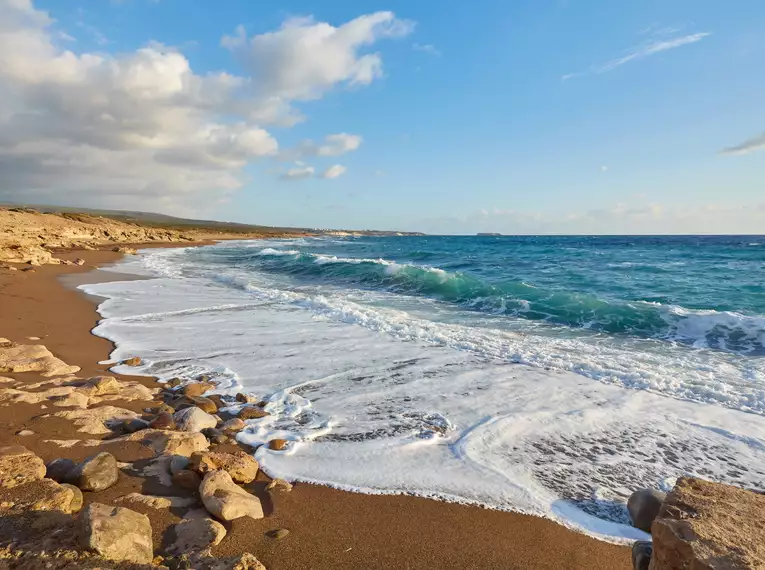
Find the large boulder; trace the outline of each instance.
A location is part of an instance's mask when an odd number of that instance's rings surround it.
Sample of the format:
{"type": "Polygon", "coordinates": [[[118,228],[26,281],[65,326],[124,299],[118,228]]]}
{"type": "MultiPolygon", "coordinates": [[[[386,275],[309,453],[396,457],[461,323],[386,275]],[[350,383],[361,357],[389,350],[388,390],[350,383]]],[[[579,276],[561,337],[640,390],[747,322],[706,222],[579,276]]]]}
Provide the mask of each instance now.
{"type": "Polygon", "coordinates": [[[68,475],[77,467],[77,463],[67,458],[59,458],[49,462],[46,466],[46,477],[60,483],[67,482],[68,475]]]}
{"type": "Polygon", "coordinates": [[[217,424],[217,419],[211,415],[196,407],[190,407],[179,411],[174,414],[174,420],[178,429],[182,431],[193,432],[200,432],[206,428],[214,428],[217,424]]]}
{"type": "Polygon", "coordinates": [[[232,480],[230,475],[224,471],[213,471],[206,474],[199,488],[200,497],[205,507],[212,515],[221,520],[228,521],[247,516],[256,519],[264,518],[264,513],[259,499],[237,486],[232,480]]]}
{"type": "Polygon", "coordinates": [[[102,452],[87,459],[68,474],[66,478],[68,481],[74,484],[82,490],[95,492],[102,491],[110,487],[116,483],[119,475],[119,471],[116,459],[113,455],[107,452],[102,452]]]}
{"type": "Polygon", "coordinates": [[[78,512],[82,506],[82,494],[79,489],[70,485],[60,484],[50,479],[40,479],[12,489],[3,493],[3,502],[5,507],[13,508],[20,512],[39,511],[57,511],[68,514],[78,512]]]}
{"type": "Polygon", "coordinates": [[[652,526],[653,550],[650,566],[650,570],[728,570],[765,568],[765,495],[728,485],[687,477],[678,480],[674,488],[667,496],[659,514],[652,526]]]}
{"type": "Polygon", "coordinates": [[[80,517],[80,540],[83,547],[93,550],[106,559],[120,562],[124,561],[142,564],[149,564],[153,559],[152,532],[150,522],[147,516],[123,507],[117,507],[96,503],[92,503],[85,508],[80,517]]]}
{"type": "Polygon", "coordinates": [[[43,460],[27,449],[22,446],[10,446],[0,448],[0,487],[5,488],[10,488],[44,478],[46,473],[46,468],[43,460]]]}
{"type": "Polygon", "coordinates": [[[195,552],[206,549],[219,544],[226,534],[226,529],[222,524],[210,518],[205,517],[201,518],[185,519],[174,526],[175,538],[175,542],[167,549],[171,554],[178,555],[195,552]]]}
{"type": "Polygon", "coordinates": [[[252,482],[256,477],[258,472],[259,466],[258,462],[249,454],[240,450],[232,453],[214,452],[204,452],[192,454],[189,468],[195,471],[201,475],[204,475],[212,471],[222,470],[227,472],[235,483],[244,484],[252,482]]]}
{"type": "Polygon", "coordinates": [[[633,570],[649,570],[649,568],[652,552],[652,543],[648,541],[638,541],[633,544],[632,551],[632,560],[633,570]]]}
{"type": "Polygon", "coordinates": [[[663,502],[666,497],[665,493],[652,489],[643,489],[635,492],[629,497],[627,505],[628,511],[632,521],[633,526],[650,534],[652,524],[659,512],[663,502]]]}

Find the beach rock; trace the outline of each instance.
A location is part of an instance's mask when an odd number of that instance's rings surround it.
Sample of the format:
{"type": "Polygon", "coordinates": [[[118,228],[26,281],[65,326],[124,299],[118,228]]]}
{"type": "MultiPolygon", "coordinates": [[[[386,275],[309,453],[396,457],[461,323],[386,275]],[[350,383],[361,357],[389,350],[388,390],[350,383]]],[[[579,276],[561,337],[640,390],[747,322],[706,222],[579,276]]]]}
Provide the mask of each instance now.
{"type": "Polygon", "coordinates": [[[129,358],[122,361],[121,364],[129,366],[140,366],[143,362],[141,358],[136,356],[129,358]]]}
{"type": "Polygon", "coordinates": [[[35,434],[35,432],[31,430],[27,429],[23,429],[19,431],[14,434],[18,436],[25,437],[30,436],[35,434]]]}
{"type": "Polygon", "coordinates": [[[80,541],[83,547],[93,550],[106,559],[120,562],[124,561],[142,564],[150,564],[153,558],[152,530],[147,516],[122,507],[117,507],[96,503],[92,503],[85,508],[80,517],[80,541]]]}
{"type": "Polygon", "coordinates": [[[43,345],[19,345],[13,343],[0,346],[0,372],[14,373],[31,372],[38,372],[45,377],[61,376],[75,373],[81,369],[76,366],[70,366],[57,358],[43,345]]]}
{"type": "Polygon", "coordinates": [[[123,254],[124,255],[133,255],[137,254],[137,250],[135,248],[123,246],[115,246],[112,250],[112,251],[123,254]]]}
{"type": "Polygon", "coordinates": [[[266,535],[270,538],[276,540],[280,540],[284,538],[289,535],[290,531],[287,529],[282,528],[267,532],[266,535]]]}
{"type": "Polygon", "coordinates": [[[260,400],[258,398],[252,395],[243,393],[237,393],[235,398],[237,402],[246,403],[256,403],[260,400]]]}
{"type": "Polygon", "coordinates": [[[43,460],[27,449],[22,446],[10,446],[0,448],[0,488],[12,488],[17,486],[44,478],[46,473],[46,468],[43,460]]]}
{"type": "Polygon", "coordinates": [[[206,549],[216,545],[220,543],[226,535],[226,530],[224,526],[218,522],[210,518],[196,518],[194,519],[185,519],[173,527],[176,537],[174,543],[168,548],[168,552],[175,555],[191,553],[206,549]]]}
{"type": "Polygon", "coordinates": [[[149,428],[149,422],[145,420],[138,418],[123,421],[122,426],[122,431],[126,433],[134,433],[141,430],[149,428]]]}
{"type": "Polygon", "coordinates": [[[184,469],[177,472],[172,475],[172,483],[176,486],[188,490],[196,492],[198,490],[202,480],[200,476],[195,472],[187,469],[184,469]]]}
{"type": "Polygon", "coordinates": [[[45,477],[60,483],[68,483],[67,476],[77,467],[77,463],[69,459],[63,458],[59,458],[49,462],[46,466],[46,470],[45,477]]]}
{"type": "Polygon", "coordinates": [[[174,414],[174,420],[178,429],[182,431],[193,432],[200,432],[206,428],[212,428],[216,427],[217,421],[213,416],[196,407],[191,407],[179,411],[174,414]]]}
{"type": "Polygon", "coordinates": [[[221,409],[227,407],[227,403],[220,394],[216,394],[204,396],[211,401],[216,405],[217,409],[221,409]]]}
{"type": "Polygon", "coordinates": [[[668,494],[652,527],[653,551],[649,568],[655,570],[728,570],[765,568],[765,495],[725,484],[710,482],[690,477],[682,477],[677,482],[673,490],[668,494]]]}
{"type": "Polygon", "coordinates": [[[239,418],[232,418],[224,423],[222,427],[223,431],[236,432],[243,430],[246,426],[245,422],[239,418]]]}
{"type": "Polygon", "coordinates": [[[143,444],[152,448],[155,453],[165,455],[179,455],[188,457],[193,453],[199,451],[206,451],[209,447],[209,442],[202,433],[194,432],[188,432],[147,429],[120,438],[120,440],[131,441],[139,441],[143,444]]]}
{"type": "Polygon", "coordinates": [[[62,485],[50,479],[45,478],[24,484],[3,493],[3,507],[11,507],[20,512],[39,511],[57,511],[63,513],[70,514],[78,511],[82,505],[82,495],[78,488],[76,493],[69,485],[62,485]]]}
{"type": "Polygon", "coordinates": [[[169,380],[165,383],[165,386],[172,388],[179,386],[182,384],[182,380],[180,378],[176,377],[169,380]]]}
{"type": "Polygon", "coordinates": [[[266,487],[266,491],[273,491],[290,492],[294,486],[286,480],[277,478],[270,481],[266,487]]]}
{"type": "Polygon", "coordinates": [[[82,491],[77,487],[73,485],[66,483],[61,483],[61,487],[71,490],[73,495],[72,499],[69,506],[69,512],[74,513],[78,512],[82,509],[84,502],[84,497],[82,491]]]}
{"type": "Polygon", "coordinates": [[[185,402],[180,403],[180,405],[176,406],[176,409],[180,409],[191,406],[197,407],[207,413],[214,414],[218,411],[218,407],[213,400],[203,397],[184,397],[185,402]]]}
{"type": "Polygon", "coordinates": [[[167,430],[172,430],[176,429],[176,425],[172,413],[162,412],[150,422],[149,427],[154,429],[167,430]]]}
{"type": "Polygon", "coordinates": [[[253,419],[257,419],[269,416],[271,414],[263,410],[253,406],[245,406],[240,410],[237,417],[243,420],[253,419]]]}
{"type": "Polygon", "coordinates": [[[211,443],[220,444],[225,443],[230,439],[223,431],[216,428],[205,428],[202,432],[208,439],[211,443]]]}
{"type": "Polygon", "coordinates": [[[54,416],[70,420],[78,427],[78,431],[90,434],[108,434],[112,433],[111,426],[119,426],[123,421],[138,418],[138,414],[130,410],[115,407],[106,405],[87,409],[72,410],[57,412],[54,416]]]}
{"type": "Polygon", "coordinates": [[[122,385],[116,378],[109,376],[100,376],[96,377],[88,378],[86,385],[94,387],[93,395],[114,395],[119,394],[122,387],[122,385]]]}
{"type": "Polygon", "coordinates": [[[232,453],[216,452],[208,452],[196,453],[192,455],[190,460],[189,469],[203,475],[213,471],[222,470],[229,474],[234,482],[240,484],[246,484],[252,482],[257,476],[259,465],[257,461],[254,457],[243,451],[236,451],[232,453]]]}
{"type": "Polygon", "coordinates": [[[89,401],[89,395],[77,389],[71,389],[71,391],[67,394],[56,396],[52,396],[48,398],[56,407],[71,407],[83,409],[87,408],[89,401]]]}
{"type": "Polygon", "coordinates": [[[205,507],[212,515],[221,520],[228,521],[244,517],[250,517],[254,519],[263,518],[264,514],[260,500],[242,489],[235,484],[228,473],[224,471],[212,471],[206,474],[199,488],[200,497],[205,507]]]}
{"type": "Polygon", "coordinates": [[[285,439],[273,439],[268,442],[269,449],[279,451],[283,450],[289,445],[289,441],[285,439]]]}
{"type": "Polygon", "coordinates": [[[628,500],[627,505],[628,510],[633,526],[645,532],[651,533],[651,524],[658,514],[663,502],[666,497],[665,493],[652,489],[642,489],[631,494],[628,500]]]}
{"type": "Polygon", "coordinates": [[[116,459],[113,455],[107,452],[102,452],[87,459],[68,474],[66,478],[82,490],[95,492],[102,491],[112,486],[117,482],[119,475],[119,471],[116,459]]]}
{"type": "Polygon", "coordinates": [[[182,390],[184,395],[188,397],[197,397],[201,396],[208,391],[216,387],[215,385],[209,382],[193,382],[195,383],[186,384],[182,390]]]}
{"type": "Polygon", "coordinates": [[[632,551],[632,558],[633,570],[649,570],[650,561],[652,552],[652,543],[649,541],[638,541],[633,544],[632,551]]]}
{"type": "Polygon", "coordinates": [[[73,260],[73,264],[77,266],[84,266],[86,262],[84,259],[80,258],[75,258],[77,259],[73,260]]]}
{"type": "Polygon", "coordinates": [[[173,507],[185,507],[193,504],[197,501],[193,498],[179,497],[171,497],[150,495],[146,495],[141,493],[134,492],[127,495],[114,499],[119,502],[125,502],[143,505],[157,510],[166,509],[173,507]]]}

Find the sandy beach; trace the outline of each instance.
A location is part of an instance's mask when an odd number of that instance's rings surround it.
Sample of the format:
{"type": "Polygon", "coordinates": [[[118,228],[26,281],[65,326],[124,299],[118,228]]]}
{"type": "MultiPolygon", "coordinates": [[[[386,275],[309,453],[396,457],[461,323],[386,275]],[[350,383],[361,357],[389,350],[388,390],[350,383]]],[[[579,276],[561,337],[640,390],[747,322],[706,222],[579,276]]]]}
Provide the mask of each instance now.
{"type": "MultiPolygon", "coordinates": [[[[270,570],[318,568],[374,569],[379,568],[506,568],[531,569],[556,568],[613,570],[630,567],[630,549],[598,541],[544,519],[405,496],[374,496],[343,492],[320,486],[297,484],[290,493],[269,493],[264,489],[269,479],[262,473],[248,488],[261,498],[267,516],[262,520],[240,519],[227,524],[228,536],[212,550],[215,556],[230,556],[251,551],[270,570]],[[285,539],[275,540],[265,534],[281,527],[291,531],[285,539]]],[[[2,335],[19,344],[41,343],[66,363],[80,366],[79,378],[105,374],[108,367],[97,363],[108,358],[112,344],[89,333],[99,319],[94,300],[72,289],[73,279],[84,281],[104,276],[81,276],[101,265],[116,261],[121,254],[96,250],[58,254],[61,259],[83,258],[84,266],[46,265],[31,271],[0,270],[0,314],[3,324],[2,335]],[[68,275],[69,288],[60,283],[63,275],[68,275]]],[[[77,431],[70,420],[47,417],[41,403],[3,406],[0,434],[7,445],[24,445],[46,461],[62,457],[80,460],[99,451],[99,446],[86,446],[75,441],[95,438],[77,431]],[[14,435],[24,428],[35,432],[31,436],[14,435]],[[50,440],[69,441],[67,448],[50,440]]],[[[186,490],[162,486],[156,479],[135,473],[149,462],[153,452],[136,442],[103,444],[121,462],[132,463],[134,469],[123,469],[117,484],[102,493],[85,493],[85,503],[95,500],[107,504],[133,492],[163,496],[195,497],[186,490]]],[[[169,538],[168,528],[181,520],[182,508],[157,509],[138,504],[134,509],[149,516],[152,524],[155,552],[161,553],[169,538]]],[[[109,404],[140,413],[153,403],[144,401],[109,402],[109,404]]],[[[22,383],[40,382],[37,373],[5,374],[22,383]]],[[[157,387],[152,378],[119,376],[119,380],[136,380],[149,387],[157,387]]],[[[233,448],[233,444],[221,444],[218,450],[233,448]]]]}

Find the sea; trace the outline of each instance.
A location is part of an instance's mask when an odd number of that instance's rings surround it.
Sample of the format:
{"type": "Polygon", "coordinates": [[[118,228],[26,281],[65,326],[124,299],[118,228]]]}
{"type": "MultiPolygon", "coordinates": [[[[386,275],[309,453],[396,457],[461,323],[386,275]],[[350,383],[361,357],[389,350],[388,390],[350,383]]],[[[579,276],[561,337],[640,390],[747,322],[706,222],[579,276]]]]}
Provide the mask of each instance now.
{"type": "MultiPolygon", "coordinates": [[[[138,371],[161,379],[211,377],[221,394],[249,393],[267,402],[268,417],[250,421],[238,439],[255,447],[276,437],[289,440],[288,447],[278,452],[261,445],[254,453],[268,475],[366,493],[402,493],[544,516],[601,539],[618,542],[648,537],[630,526],[625,502],[632,491],[646,487],[670,490],[678,476],[691,475],[754,489],[765,489],[765,236],[606,236],[332,237],[226,242],[204,247],[143,250],[108,269],[148,278],[83,285],[85,292],[103,297],[96,334],[116,343],[112,363],[136,354],[145,361],[138,371]]],[[[115,371],[135,373],[136,369],[115,365],[115,371]]]]}

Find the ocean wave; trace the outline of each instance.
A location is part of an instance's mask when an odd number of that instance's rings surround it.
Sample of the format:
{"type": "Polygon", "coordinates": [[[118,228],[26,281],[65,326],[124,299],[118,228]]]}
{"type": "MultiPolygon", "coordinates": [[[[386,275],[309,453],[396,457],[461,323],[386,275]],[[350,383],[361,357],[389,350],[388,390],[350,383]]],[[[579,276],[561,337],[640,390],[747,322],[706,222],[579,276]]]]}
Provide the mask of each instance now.
{"type": "MultiPolygon", "coordinates": [[[[386,290],[394,293],[426,297],[454,304],[464,308],[494,315],[505,315],[597,332],[628,335],[686,343],[696,347],[750,354],[765,354],[765,317],[727,311],[692,309],[673,304],[643,301],[606,300],[588,294],[537,287],[521,281],[493,283],[462,272],[450,272],[437,267],[392,261],[380,258],[356,258],[265,248],[258,252],[256,270],[327,280],[334,283],[386,290]]],[[[657,272],[666,270],[654,267],[657,272]]]]}

